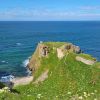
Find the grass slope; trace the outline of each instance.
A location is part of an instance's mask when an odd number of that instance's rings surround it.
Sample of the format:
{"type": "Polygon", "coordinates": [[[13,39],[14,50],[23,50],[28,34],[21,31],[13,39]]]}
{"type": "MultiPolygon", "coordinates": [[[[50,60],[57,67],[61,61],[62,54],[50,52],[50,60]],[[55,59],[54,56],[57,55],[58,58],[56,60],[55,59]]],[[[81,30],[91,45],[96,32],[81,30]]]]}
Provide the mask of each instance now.
{"type": "MultiPolygon", "coordinates": [[[[49,69],[49,72],[48,79],[41,83],[36,85],[32,83],[28,85],[24,86],[19,86],[14,89],[16,89],[15,93],[5,93],[0,95],[0,100],[82,100],[80,99],[87,100],[100,100],[100,69],[97,67],[100,66],[100,63],[97,63],[91,66],[77,61],[76,62],[75,58],[77,55],[78,54],[70,53],[68,55],[64,56],[64,58],[60,60],[57,58],[57,54],[55,49],[52,49],[52,43],[45,43],[50,46],[51,46],[51,51],[48,58],[41,58],[41,63],[39,69],[34,73],[35,77],[34,82],[45,70],[49,69]]],[[[57,47],[59,47],[59,44],[57,44],[57,47]]],[[[53,45],[56,45],[54,42],[53,45]]],[[[62,43],[63,44],[62,42],[60,45],[60,47],[62,43]]]]}

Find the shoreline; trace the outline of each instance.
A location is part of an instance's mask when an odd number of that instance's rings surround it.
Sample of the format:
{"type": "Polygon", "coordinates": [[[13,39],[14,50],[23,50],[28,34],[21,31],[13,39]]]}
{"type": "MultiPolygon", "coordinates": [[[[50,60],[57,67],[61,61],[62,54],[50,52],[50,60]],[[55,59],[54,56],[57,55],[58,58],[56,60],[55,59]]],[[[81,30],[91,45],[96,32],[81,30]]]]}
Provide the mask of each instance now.
{"type": "Polygon", "coordinates": [[[20,85],[27,85],[28,84],[33,80],[32,71],[29,71],[31,70],[27,67],[29,63],[30,57],[28,57],[29,58],[24,61],[24,67],[25,67],[27,71],[27,75],[26,76],[18,77],[16,76],[12,81],[14,85],[13,87],[20,85]]]}
{"type": "Polygon", "coordinates": [[[26,85],[32,82],[33,78],[32,74],[32,70],[31,72],[30,70],[27,66],[29,62],[29,58],[30,60],[29,56],[28,59],[24,60],[24,64],[23,62],[25,69],[26,67],[27,75],[21,76],[15,76],[11,74],[6,72],[2,72],[0,76],[1,78],[4,77],[5,77],[5,82],[1,82],[4,83],[7,87],[12,88],[19,85],[26,85]],[[9,76],[13,76],[13,78],[12,78],[9,76]],[[8,78],[9,77],[9,80],[8,78]]]}
{"type": "Polygon", "coordinates": [[[20,85],[26,85],[30,83],[31,83],[32,79],[33,81],[33,76],[27,76],[25,77],[17,77],[12,80],[12,81],[14,85],[13,87],[20,85]]]}

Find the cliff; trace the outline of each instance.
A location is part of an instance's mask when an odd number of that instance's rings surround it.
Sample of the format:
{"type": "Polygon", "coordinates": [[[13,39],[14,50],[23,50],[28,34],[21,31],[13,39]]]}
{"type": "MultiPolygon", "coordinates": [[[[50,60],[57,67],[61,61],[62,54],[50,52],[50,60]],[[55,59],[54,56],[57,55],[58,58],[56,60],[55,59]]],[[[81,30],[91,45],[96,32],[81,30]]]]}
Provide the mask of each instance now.
{"type": "Polygon", "coordinates": [[[28,65],[28,68],[32,71],[36,71],[34,70],[38,69],[39,65],[40,67],[40,62],[41,58],[46,57],[48,57],[49,53],[56,52],[57,52],[58,59],[59,58],[63,58],[63,55],[64,57],[67,53],[72,52],[77,53],[77,54],[82,52],[80,48],[80,47],[74,45],[70,43],[60,42],[45,42],[43,43],[38,43],[38,45],[33,55],[32,56],[28,65]]]}
{"type": "Polygon", "coordinates": [[[28,67],[34,74],[37,69],[38,71],[38,69],[41,65],[41,60],[44,58],[49,58],[49,55],[53,53],[53,54],[57,54],[55,56],[59,59],[63,59],[63,58],[68,56],[68,54],[76,54],[76,58],[75,59],[80,62],[82,62],[87,65],[93,65],[96,61],[96,59],[91,56],[87,54],[84,54],[80,48],[79,46],[76,46],[71,43],[61,42],[46,42],[42,43],[38,43],[38,45],[34,53],[31,58],[27,67],[28,67]]]}
{"type": "Polygon", "coordinates": [[[18,92],[19,94],[8,93],[4,94],[2,94],[6,96],[5,98],[8,100],[12,97],[15,99],[13,100],[39,100],[37,99],[44,100],[99,100],[100,98],[100,62],[98,62],[95,58],[90,55],[86,54],[83,53],[79,46],[76,46],[71,43],[61,42],[42,42],[38,44],[36,49],[29,62],[28,67],[32,72],[34,78],[32,82],[28,85],[23,86],[19,86],[15,88],[18,92]]]}

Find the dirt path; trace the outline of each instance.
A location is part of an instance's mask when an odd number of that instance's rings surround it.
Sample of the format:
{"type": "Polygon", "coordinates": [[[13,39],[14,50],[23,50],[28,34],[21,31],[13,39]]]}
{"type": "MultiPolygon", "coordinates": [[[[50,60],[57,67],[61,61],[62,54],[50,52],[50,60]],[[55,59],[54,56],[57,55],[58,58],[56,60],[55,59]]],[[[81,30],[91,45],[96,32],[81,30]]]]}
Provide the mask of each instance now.
{"type": "Polygon", "coordinates": [[[43,73],[42,73],[34,83],[37,84],[40,82],[42,82],[46,79],[48,78],[48,74],[49,70],[47,70],[43,73]]]}
{"type": "Polygon", "coordinates": [[[80,61],[84,63],[84,64],[91,65],[92,65],[96,62],[92,60],[88,60],[84,58],[77,56],[76,59],[78,61],[80,61]]]}
{"type": "Polygon", "coordinates": [[[28,77],[16,78],[12,81],[14,84],[14,86],[21,85],[27,85],[28,84],[33,80],[33,76],[26,76],[28,77]]]}

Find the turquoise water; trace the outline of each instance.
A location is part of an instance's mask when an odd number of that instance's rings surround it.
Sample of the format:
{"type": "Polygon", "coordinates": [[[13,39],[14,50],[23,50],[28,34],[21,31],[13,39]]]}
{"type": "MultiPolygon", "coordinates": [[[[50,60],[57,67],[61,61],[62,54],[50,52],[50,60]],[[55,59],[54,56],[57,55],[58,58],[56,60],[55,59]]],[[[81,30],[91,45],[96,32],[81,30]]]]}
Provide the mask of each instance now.
{"type": "Polygon", "coordinates": [[[71,42],[81,47],[84,52],[87,53],[91,54],[99,60],[100,60],[100,22],[94,22],[96,21],[90,22],[86,22],[78,21],[72,22],[74,21],[64,22],[56,22],[50,21],[52,22],[0,22],[0,72],[6,72],[12,74],[16,76],[22,76],[27,75],[27,70],[25,66],[25,62],[26,64],[27,62],[28,57],[30,57],[34,51],[38,42],[41,41],[62,41],[71,42]]]}

